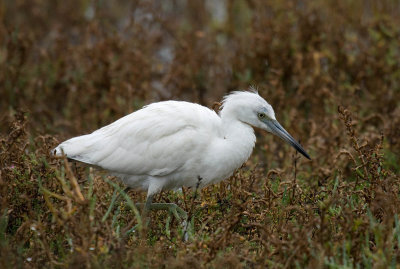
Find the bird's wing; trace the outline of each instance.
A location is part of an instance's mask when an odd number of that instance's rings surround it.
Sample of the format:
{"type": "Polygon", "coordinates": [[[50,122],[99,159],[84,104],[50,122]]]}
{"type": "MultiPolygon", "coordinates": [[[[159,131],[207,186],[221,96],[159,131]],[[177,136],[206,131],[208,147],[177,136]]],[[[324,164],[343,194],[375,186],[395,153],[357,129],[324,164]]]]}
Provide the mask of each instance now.
{"type": "Polygon", "coordinates": [[[200,158],[202,152],[206,149],[211,139],[217,135],[220,118],[216,113],[202,106],[186,102],[167,101],[152,104],[90,134],[84,136],[73,138],[61,144],[58,148],[62,148],[69,158],[95,165],[114,172],[133,175],[165,176],[184,166],[186,162],[195,158],[200,158]]]}

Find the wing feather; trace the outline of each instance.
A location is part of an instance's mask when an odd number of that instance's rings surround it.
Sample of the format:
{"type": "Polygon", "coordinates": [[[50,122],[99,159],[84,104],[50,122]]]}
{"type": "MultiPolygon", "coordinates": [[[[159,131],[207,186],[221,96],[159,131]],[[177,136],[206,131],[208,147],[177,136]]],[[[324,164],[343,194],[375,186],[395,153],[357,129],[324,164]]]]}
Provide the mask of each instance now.
{"type": "Polygon", "coordinates": [[[62,148],[68,157],[120,173],[134,175],[164,176],[179,170],[188,161],[196,157],[200,160],[202,152],[207,150],[211,137],[215,137],[221,118],[213,111],[205,107],[192,103],[173,101],[167,101],[152,104],[122,118],[96,131],[91,134],[71,139],[61,144],[58,148],[62,148]]]}

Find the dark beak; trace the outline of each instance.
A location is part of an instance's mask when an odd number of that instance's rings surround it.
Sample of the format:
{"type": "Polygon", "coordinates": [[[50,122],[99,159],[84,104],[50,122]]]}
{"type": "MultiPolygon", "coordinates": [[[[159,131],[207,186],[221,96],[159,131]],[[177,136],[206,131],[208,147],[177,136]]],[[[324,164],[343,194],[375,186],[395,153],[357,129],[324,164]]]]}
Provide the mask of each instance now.
{"type": "Polygon", "coordinates": [[[273,133],[287,142],[292,146],[299,152],[308,159],[311,160],[311,159],[304,149],[279,123],[278,121],[274,120],[267,120],[263,122],[268,125],[272,132],[273,133]]]}

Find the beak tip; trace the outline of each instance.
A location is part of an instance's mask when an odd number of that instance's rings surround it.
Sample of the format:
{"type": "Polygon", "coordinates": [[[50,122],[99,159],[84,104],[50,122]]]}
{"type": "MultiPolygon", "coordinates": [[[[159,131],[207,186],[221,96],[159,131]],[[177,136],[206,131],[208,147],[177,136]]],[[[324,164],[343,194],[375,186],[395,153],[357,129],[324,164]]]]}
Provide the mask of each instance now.
{"type": "Polygon", "coordinates": [[[283,127],[276,120],[273,120],[265,122],[267,124],[274,134],[278,136],[287,142],[292,146],[300,153],[309,160],[311,161],[310,157],[303,148],[283,127]]]}
{"type": "Polygon", "coordinates": [[[311,161],[312,160],[308,154],[303,150],[299,152],[301,153],[301,154],[309,160],[311,161]]]}

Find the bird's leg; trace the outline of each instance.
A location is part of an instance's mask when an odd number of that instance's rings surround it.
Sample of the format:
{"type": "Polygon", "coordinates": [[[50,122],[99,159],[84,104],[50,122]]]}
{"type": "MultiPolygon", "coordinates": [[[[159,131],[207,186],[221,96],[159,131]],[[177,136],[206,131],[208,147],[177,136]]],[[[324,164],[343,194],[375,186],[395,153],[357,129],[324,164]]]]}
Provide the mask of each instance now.
{"type": "Polygon", "coordinates": [[[136,206],[140,207],[144,206],[143,211],[143,215],[146,216],[149,210],[166,210],[171,214],[172,214],[180,221],[182,216],[185,220],[187,218],[187,214],[184,210],[179,207],[174,203],[152,203],[153,197],[155,195],[151,195],[147,197],[146,202],[147,203],[137,203],[136,206]]]}
{"type": "MultiPolygon", "coordinates": [[[[188,216],[186,212],[174,203],[152,203],[153,197],[153,195],[147,197],[146,203],[139,203],[135,204],[139,207],[143,207],[144,205],[143,212],[143,218],[145,219],[149,210],[167,210],[170,215],[172,214],[182,225],[184,233],[184,240],[187,240],[187,234],[186,230],[187,224],[188,219],[187,221],[188,216]]],[[[168,226],[169,228],[170,217],[169,217],[166,225],[168,230],[169,230],[168,226]]],[[[168,231],[166,232],[169,233],[168,231]]]]}
{"type": "MultiPolygon", "coordinates": [[[[151,210],[166,210],[169,212],[169,216],[172,214],[181,224],[183,233],[183,240],[186,241],[188,240],[188,236],[187,229],[188,225],[187,224],[188,219],[188,215],[185,211],[175,204],[173,203],[153,203],[149,206],[151,210]]],[[[169,229],[170,217],[167,218],[166,229],[167,234],[169,234],[169,229]]]]}
{"type": "Polygon", "coordinates": [[[143,209],[143,217],[146,218],[149,210],[151,210],[152,201],[154,196],[155,195],[149,195],[146,200],[146,202],[143,209]]]}

